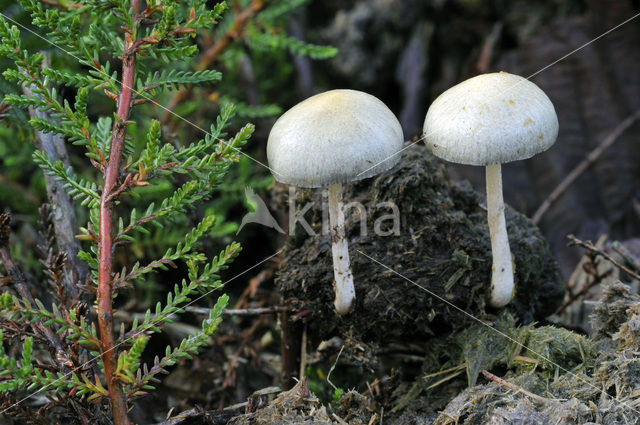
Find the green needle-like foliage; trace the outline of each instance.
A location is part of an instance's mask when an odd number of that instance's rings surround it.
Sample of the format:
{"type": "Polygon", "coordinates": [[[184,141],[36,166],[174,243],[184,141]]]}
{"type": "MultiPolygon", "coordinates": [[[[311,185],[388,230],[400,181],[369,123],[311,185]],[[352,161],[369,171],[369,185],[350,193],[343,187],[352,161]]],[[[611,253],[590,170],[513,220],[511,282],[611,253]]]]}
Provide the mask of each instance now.
{"type": "MultiPolygon", "coordinates": [[[[224,2],[158,0],[142,2],[144,9],[133,13],[131,0],[83,0],[51,2],[19,0],[26,16],[13,11],[0,17],[0,58],[2,101],[11,109],[10,122],[23,139],[33,136],[21,130],[28,124],[33,134],[54,136],[65,143],[72,161],[63,160],[50,150],[34,150],[33,160],[47,174],[55,178],[72,198],[81,221],[76,237],[83,243],[76,257],[88,267],[85,279],[72,281],[71,287],[81,289],[79,294],[70,293],[68,282],[79,274],[51,230],[56,217],[52,212],[43,214],[43,267],[37,276],[52,291],[46,302],[33,298],[19,267],[11,262],[7,239],[0,243],[6,282],[0,294],[0,407],[19,416],[32,408],[16,407],[10,402],[37,392],[45,394],[51,403],[40,408],[37,416],[64,423],[79,423],[81,418],[107,418],[115,384],[122,389],[126,404],[154,388],[157,377],[182,358],[192,358],[217,330],[229,297],[221,294],[201,328],[148,365],[143,359],[149,338],[183,313],[185,305],[224,286],[220,275],[242,250],[238,242],[227,243],[219,254],[208,259],[200,244],[224,224],[224,216],[207,215],[195,224],[184,215],[199,203],[210,202],[234,163],[242,162],[237,173],[244,179],[227,186],[226,194],[241,191],[252,173],[241,151],[253,132],[252,124],[239,125],[241,117],[277,115],[281,108],[268,103],[250,105],[240,99],[231,58],[253,52],[259,55],[287,52],[321,59],[337,54],[334,48],[309,44],[282,34],[279,28],[304,1],[235,2],[232,9],[224,2]],[[153,282],[155,274],[181,263],[188,271],[154,307],[113,335],[116,343],[108,347],[95,318],[93,300],[109,288],[108,296],[115,301],[120,291],[153,282]],[[196,63],[200,51],[195,38],[204,33],[223,41],[233,25],[242,27],[216,59],[222,71],[233,74],[226,82],[221,71],[196,63]],[[123,265],[109,256],[111,274],[105,286],[99,271],[105,264],[100,252],[105,210],[111,214],[113,252],[123,252],[132,261],[123,265]],[[151,238],[161,238],[172,231],[156,258],[138,257],[129,250],[151,238]],[[169,105],[178,112],[216,109],[217,113],[192,117],[196,127],[189,127],[189,116],[172,127],[162,105],[169,105]],[[114,166],[110,159],[120,130],[124,131],[115,187],[105,187],[107,169],[114,166]],[[178,91],[209,90],[208,96],[189,96],[174,106],[169,102],[178,91]],[[126,57],[135,57],[131,88],[124,85],[126,57]],[[117,102],[126,90],[133,90],[125,119],[117,102]],[[107,351],[113,351],[115,370],[109,377],[106,371],[107,351]],[[17,25],[14,19],[28,19],[37,35],[17,25]],[[256,6],[256,10],[240,23],[237,11],[256,6]],[[210,124],[202,116],[215,117],[210,124]]],[[[0,233],[9,231],[7,216],[0,215],[0,233]]]]}

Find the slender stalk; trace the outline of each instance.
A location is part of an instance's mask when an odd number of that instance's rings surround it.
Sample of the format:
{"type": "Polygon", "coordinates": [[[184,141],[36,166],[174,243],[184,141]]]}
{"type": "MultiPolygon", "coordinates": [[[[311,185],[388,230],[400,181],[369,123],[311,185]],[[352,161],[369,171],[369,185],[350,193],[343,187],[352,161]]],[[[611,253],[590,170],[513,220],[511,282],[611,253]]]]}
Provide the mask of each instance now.
{"type": "Polygon", "coordinates": [[[486,166],[487,203],[489,228],[490,232],[493,261],[490,302],[491,306],[496,307],[502,307],[508,304],[512,297],[514,289],[514,284],[513,269],[504,212],[504,206],[502,186],[501,164],[486,166]]]}
{"type": "MultiPolygon", "coordinates": [[[[97,316],[101,341],[101,357],[103,362],[111,403],[114,425],[129,425],[126,400],[122,385],[116,378],[116,365],[117,355],[113,330],[113,309],[112,304],[113,290],[112,286],[113,222],[112,211],[114,199],[112,195],[116,189],[117,180],[120,170],[120,164],[126,132],[126,126],[131,108],[132,92],[134,85],[136,50],[133,44],[132,37],[127,33],[125,37],[125,45],[122,68],[122,81],[120,94],[118,99],[117,118],[113,128],[110,145],[110,154],[105,170],[103,188],[100,205],[99,238],[98,252],[99,258],[97,303],[97,316]]],[[[139,6],[139,0],[131,0],[131,6],[135,20],[139,6]]]]}
{"type": "Polygon", "coordinates": [[[334,305],[338,314],[342,315],[347,314],[351,307],[352,302],[355,297],[355,291],[351,269],[348,248],[348,244],[345,236],[344,215],[342,208],[342,185],[340,183],[329,186],[329,216],[331,229],[332,249],[335,285],[334,288],[336,295],[334,305]]]}

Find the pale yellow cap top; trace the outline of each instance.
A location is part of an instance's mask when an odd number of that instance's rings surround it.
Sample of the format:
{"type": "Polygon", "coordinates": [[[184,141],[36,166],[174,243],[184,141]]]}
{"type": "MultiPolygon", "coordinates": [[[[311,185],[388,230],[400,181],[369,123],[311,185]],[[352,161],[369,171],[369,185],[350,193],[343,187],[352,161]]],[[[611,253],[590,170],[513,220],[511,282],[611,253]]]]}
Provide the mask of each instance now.
{"type": "Polygon", "coordinates": [[[267,153],[269,165],[277,181],[302,187],[324,187],[334,184],[358,180],[376,175],[394,166],[399,160],[399,152],[404,142],[401,126],[395,116],[382,101],[373,96],[363,92],[345,89],[326,91],[311,97],[299,103],[283,114],[275,123],[268,138],[267,153]]]}
{"type": "Polygon", "coordinates": [[[547,96],[537,85],[522,77],[504,72],[479,75],[467,80],[445,91],[431,105],[427,113],[423,128],[426,146],[438,157],[456,163],[475,165],[494,165],[529,158],[540,152],[547,150],[555,142],[558,132],[558,120],[553,105],[547,96]]]}

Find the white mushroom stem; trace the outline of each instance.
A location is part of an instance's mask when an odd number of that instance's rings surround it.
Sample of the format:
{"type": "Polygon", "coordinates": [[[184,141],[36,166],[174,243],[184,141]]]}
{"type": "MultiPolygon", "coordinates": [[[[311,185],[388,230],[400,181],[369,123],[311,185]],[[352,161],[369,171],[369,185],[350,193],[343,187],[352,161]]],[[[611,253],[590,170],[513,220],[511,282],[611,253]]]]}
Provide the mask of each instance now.
{"type": "Polygon", "coordinates": [[[336,295],[334,305],[337,312],[341,315],[346,314],[351,308],[352,302],[355,297],[355,291],[352,272],[351,273],[348,248],[348,244],[345,236],[344,213],[342,209],[342,183],[330,185],[328,190],[329,194],[329,218],[331,230],[332,247],[332,251],[334,270],[334,288],[336,295]]]}
{"type": "Polygon", "coordinates": [[[512,297],[514,289],[514,282],[512,262],[504,212],[504,206],[502,186],[501,164],[486,166],[487,203],[488,215],[488,221],[490,233],[493,260],[490,302],[491,306],[496,307],[502,307],[508,304],[512,297]]]}

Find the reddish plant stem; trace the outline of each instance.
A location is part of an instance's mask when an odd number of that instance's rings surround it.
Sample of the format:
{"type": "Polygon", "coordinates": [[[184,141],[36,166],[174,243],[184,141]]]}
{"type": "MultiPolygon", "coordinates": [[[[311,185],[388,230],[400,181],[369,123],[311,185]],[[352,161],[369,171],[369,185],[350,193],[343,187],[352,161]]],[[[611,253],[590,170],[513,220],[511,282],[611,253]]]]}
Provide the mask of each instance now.
{"type": "Polygon", "coordinates": [[[215,61],[220,54],[231,42],[235,38],[239,38],[244,28],[253,16],[264,7],[264,0],[253,0],[251,4],[248,7],[237,14],[231,27],[218,42],[205,51],[197,67],[198,70],[205,70],[215,61]]]}
{"type": "Polygon", "coordinates": [[[595,255],[600,256],[604,258],[615,266],[622,271],[626,273],[636,280],[640,280],[640,274],[636,273],[632,270],[619,262],[611,256],[601,249],[598,248],[590,242],[584,242],[580,240],[571,234],[567,236],[570,241],[568,246],[578,245],[586,249],[595,255]]]}
{"type": "MultiPolygon", "coordinates": [[[[241,38],[244,28],[248,23],[252,17],[264,7],[264,0],[253,0],[247,8],[236,14],[234,21],[228,31],[214,44],[205,51],[197,66],[197,70],[201,71],[207,69],[229,45],[235,39],[241,38]]],[[[191,86],[185,88],[181,88],[172,98],[162,117],[162,121],[165,122],[170,118],[171,112],[179,104],[187,99],[191,91],[191,86]]]]}
{"type": "MultiPolygon", "coordinates": [[[[100,205],[99,238],[98,248],[99,264],[97,300],[97,315],[101,341],[101,354],[111,402],[114,425],[129,425],[126,399],[121,382],[116,378],[116,368],[117,354],[113,328],[113,311],[112,302],[113,292],[112,281],[113,243],[112,226],[114,219],[112,215],[112,208],[115,197],[113,196],[120,170],[120,164],[126,133],[126,127],[130,112],[135,73],[136,48],[131,36],[134,32],[133,27],[130,33],[125,33],[125,47],[123,56],[121,92],[118,99],[117,120],[113,127],[110,146],[110,155],[105,169],[103,189],[100,205]]],[[[135,21],[139,6],[139,0],[131,0],[131,6],[135,21]]]]}
{"type": "Polygon", "coordinates": [[[482,373],[488,380],[492,381],[504,386],[509,389],[517,393],[521,393],[531,398],[535,402],[539,404],[546,404],[552,401],[551,400],[538,395],[527,390],[513,383],[507,381],[483,369],[482,373]]]}

